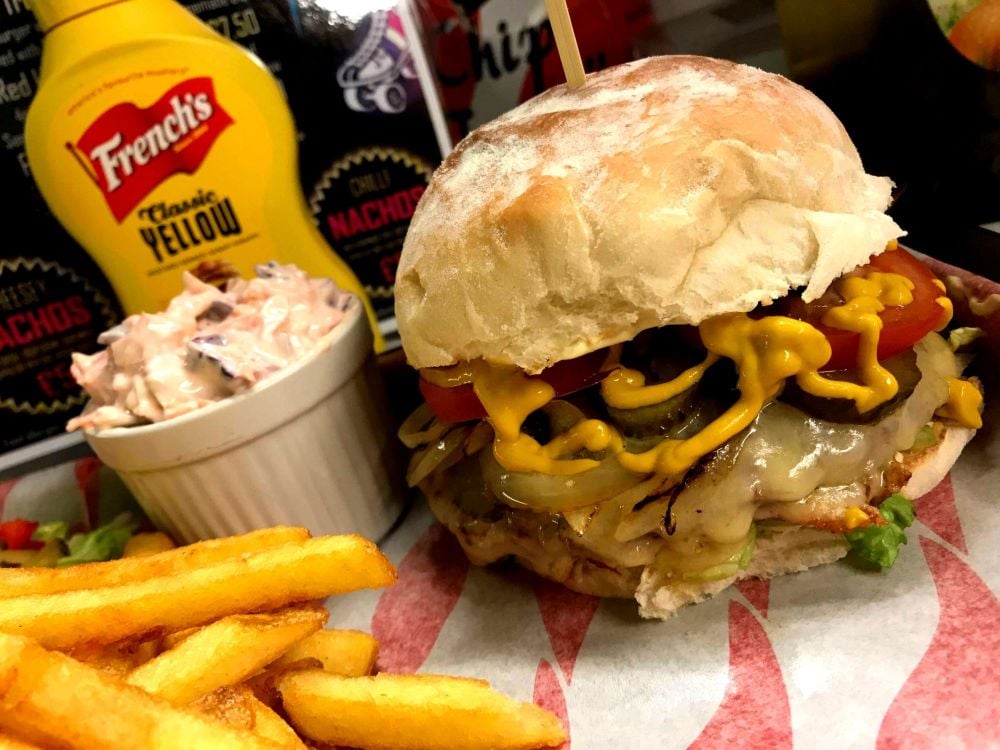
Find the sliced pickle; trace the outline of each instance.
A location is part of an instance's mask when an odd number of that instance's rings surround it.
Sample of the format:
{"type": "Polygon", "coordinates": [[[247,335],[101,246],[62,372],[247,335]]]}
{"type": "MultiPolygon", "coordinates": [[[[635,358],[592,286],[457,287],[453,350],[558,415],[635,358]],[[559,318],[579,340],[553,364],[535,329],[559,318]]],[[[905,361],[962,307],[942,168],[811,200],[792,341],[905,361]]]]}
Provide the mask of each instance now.
{"type": "MultiPolygon", "coordinates": [[[[791,379],[786,382],[780,400],[793,406],[818,419],[839,424],[872,424],[886,416],[909,397],[920,380],[920,372],[916,364],[916,353],[911,350],[880,362],[896,378],[899,388],[895,397],[873,409],[864,413],[859,413],[853,402],[847,400],[818,397],[805,392],[791,379]]],[[[855,369],[845,370],[824,371],[822,376],[835,380],[857,382],[855,369]]]]}

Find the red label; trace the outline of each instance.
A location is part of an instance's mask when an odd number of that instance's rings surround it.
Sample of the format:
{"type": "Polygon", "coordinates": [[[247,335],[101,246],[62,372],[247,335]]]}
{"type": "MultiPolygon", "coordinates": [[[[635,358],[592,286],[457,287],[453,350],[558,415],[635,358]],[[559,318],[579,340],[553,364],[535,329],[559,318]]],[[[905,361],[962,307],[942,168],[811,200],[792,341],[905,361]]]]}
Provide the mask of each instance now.
{"type": "Polygon", "coordinates": [[[218,136],[234,121],[217,101],[212,80],[206,76],[186,80],[172,87],[150,106],[144,109],[130,102],[115,105],[98,117],[75,143],[66,145],[102,192],[115,219],[120,222],[163,181],[177,173],[193,174],[198,170],[218,136]]]}

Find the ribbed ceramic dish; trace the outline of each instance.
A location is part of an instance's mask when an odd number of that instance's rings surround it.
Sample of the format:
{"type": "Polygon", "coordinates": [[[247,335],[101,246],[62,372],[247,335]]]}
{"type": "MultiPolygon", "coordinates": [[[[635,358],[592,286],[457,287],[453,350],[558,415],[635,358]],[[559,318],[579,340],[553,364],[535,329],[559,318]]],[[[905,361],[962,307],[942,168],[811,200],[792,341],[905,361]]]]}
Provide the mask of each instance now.
{"type": "Polygon", "coordinates": [[[360,304],[331,333],[319,352],[241,394],[183,416],[156,424],[88,432],[86,439],[101,460],[117,472],[153,521],[183,542],[242,533],[261,527],[283,524],[305,526],[315,534],[357,533],[378,541],[400,516],[405,499],[394,436],[372,348],[372,337],[360,304]]]}

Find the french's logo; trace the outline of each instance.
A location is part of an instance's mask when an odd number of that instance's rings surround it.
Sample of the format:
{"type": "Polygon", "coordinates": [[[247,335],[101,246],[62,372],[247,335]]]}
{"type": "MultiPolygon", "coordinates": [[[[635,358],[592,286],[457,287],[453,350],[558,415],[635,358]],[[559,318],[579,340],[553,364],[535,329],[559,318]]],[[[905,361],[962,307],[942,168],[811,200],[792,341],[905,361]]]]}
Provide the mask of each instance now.
{"type": "Polygon", "coordinates": [[[101,191],[113,215],[119,223],[164,180],[177,173],[193,174],[198,170],[217,138],[234,121],[219,104],[210,77],[200,77],[186,80],[172,87],[150,106],[144,109],[130,102],[115,105],[98,117],[75,143],[65,145],[101,191]]]}

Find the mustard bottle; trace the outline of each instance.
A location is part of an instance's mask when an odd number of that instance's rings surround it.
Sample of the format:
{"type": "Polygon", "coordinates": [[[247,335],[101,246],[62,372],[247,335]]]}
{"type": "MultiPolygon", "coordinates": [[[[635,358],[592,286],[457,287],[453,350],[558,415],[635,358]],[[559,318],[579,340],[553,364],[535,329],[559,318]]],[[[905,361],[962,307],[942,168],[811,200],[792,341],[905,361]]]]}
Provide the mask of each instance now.
{"type": "Polygon", "coordinates": [[[54,215],[100,265],[128,313],[161,310],[180,289],[180,273],[190,271],[211,282],[235,274],[251,276],[255,264],[272,259],[295,264],[314,276],[327,276],[365,301],[379,351],[384,347],[371,306],[355,275],[327,244],[312,221],[297,178],[297,131],[280,86],[258,58],[208,27],[173,0],[33,0],[33,10],[45,34],[38,92],[30,107],[25,128],[27,158],[35,180],[54,215]]]}

